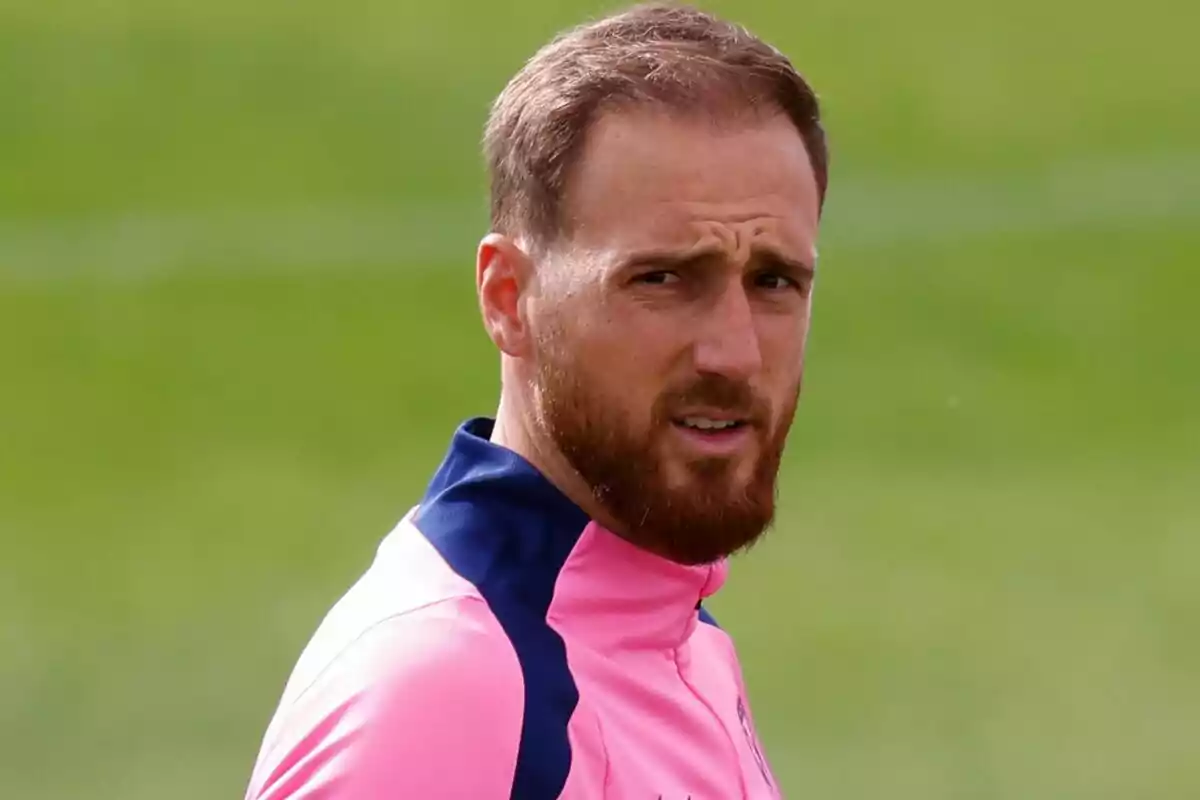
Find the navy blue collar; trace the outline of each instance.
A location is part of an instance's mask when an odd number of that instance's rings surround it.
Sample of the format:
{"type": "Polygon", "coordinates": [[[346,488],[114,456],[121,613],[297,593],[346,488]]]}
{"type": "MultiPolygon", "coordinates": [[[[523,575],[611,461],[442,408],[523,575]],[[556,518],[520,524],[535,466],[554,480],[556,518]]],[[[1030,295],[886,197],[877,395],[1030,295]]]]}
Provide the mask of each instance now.
{"type": "Polygon", "coordinates": [[[546,575],[548,580],[525,581],[522,585],[505,585],[502,590],[515,593],[542,610],[548,607],[553,595],[554,579],[591,520],[588,515],[521,455],[489,441],[495,424],[492,418],[478,417],[466,421],[456,430],[445,458],[430,483],[413,522],[444,553],[454,553],[455,569],[477,585],[493,581],[508,584],[508,578],[535,573],[546,575]]]}

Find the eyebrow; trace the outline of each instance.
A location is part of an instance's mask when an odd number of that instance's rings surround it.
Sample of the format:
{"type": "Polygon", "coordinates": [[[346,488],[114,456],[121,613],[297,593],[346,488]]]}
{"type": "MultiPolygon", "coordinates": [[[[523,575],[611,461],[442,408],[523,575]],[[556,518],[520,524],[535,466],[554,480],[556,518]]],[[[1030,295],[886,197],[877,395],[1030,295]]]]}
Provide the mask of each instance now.
{"type": "MultiPolygon", "coordinates": [[[[719,260],[725,257],[726,252],[723,248],[713,245],[682,250],[662,249],[651,249],[634,253],[620,260],[620,271],[624,272],[635,268],[647,268],[668,270],[692,268],[698,266],[703,262],[719,260]]],[[[815,265],[787,255],[772,247],[756,246],[751,250],[751,260],[779,266],[787,271],[806,278],[815,276],[815,265]]]]}

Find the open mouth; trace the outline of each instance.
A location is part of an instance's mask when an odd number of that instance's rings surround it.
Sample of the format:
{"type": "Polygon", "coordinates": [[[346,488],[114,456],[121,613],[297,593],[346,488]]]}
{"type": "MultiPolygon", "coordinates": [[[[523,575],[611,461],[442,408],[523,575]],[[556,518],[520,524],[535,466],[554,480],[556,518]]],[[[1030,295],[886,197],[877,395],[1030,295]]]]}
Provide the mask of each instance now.
{"type": "Polygon", "coordinates": [[[707,415],[699,414],[677,417],[672,420],[674,430],[678,432],[679,439],[688,452],[708,458],[729,458],[746,451],[752,444],[753,419],[749,418],[729,418],[724,415],[707,415]]]}
{"type": "Polygon", "coordinates": [[[736,419],[716,419],[694,416],[689,416],[673,420],[674,424],[682,428],[708,434],[718,434],[737,430],[748,424],[746,420],[736,419]]]}

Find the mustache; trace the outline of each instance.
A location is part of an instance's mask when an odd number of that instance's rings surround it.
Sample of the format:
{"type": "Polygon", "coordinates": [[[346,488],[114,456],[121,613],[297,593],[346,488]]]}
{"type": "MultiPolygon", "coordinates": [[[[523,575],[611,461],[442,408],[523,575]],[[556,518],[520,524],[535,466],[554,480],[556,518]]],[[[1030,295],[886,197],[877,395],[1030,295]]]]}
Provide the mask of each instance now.
{"type": "Polygon", "coordinates": [[[692,407],[701,406],[737,415],[758,426],[765,426],[770,420],[770,404],[747,383],[714,374],[706,374],[685,386],[665,392],[656,403],[656,419],[667,422],[681,411],[692,407]]]}

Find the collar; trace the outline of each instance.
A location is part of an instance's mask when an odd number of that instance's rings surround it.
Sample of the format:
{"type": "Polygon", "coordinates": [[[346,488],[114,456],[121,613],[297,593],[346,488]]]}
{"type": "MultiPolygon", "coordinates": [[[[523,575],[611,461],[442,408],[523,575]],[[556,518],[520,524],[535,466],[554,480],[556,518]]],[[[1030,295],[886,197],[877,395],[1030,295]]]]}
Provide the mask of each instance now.
{"type": "Polygon", "coordinates": [[[697,623],[702,600],[719,590],[727,573],[726,561],[704,566],[683,566],[635,546],[595,522],[521,455],[490,442],[495,420],[484,416],[468,420],[456,430],[446,455],[417,510],[414,523],[459,574],[474,584],[491,606],[518,604],[544,618],[558,631],[598,647],[656,649],[679,647],[691,634],[697,623]]]}

